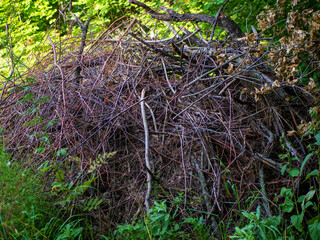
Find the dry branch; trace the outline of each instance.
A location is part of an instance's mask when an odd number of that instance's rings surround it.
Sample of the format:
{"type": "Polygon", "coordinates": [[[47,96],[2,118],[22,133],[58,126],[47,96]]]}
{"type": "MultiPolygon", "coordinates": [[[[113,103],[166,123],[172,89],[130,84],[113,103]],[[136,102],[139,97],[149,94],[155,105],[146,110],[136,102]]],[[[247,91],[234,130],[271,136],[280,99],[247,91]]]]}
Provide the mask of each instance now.
{"type": "Polygon", "coordinates": [[[145,137],[145,162],[147,170],[147,192],[145,197],[145,201],[146,211],[149,212],[150,208],[149,204],[149,200],[152,186],[151,177],[150,173],[148,172],[151,172],[151,168],[149,156],[149,132],[147,119],[146,114],[144,98],[145,98],[145,89],[143,89],[141,95],[141,103],[140,101],[141,109],[141,113],[143,122],[145,137]]]}
{"type": "Polygon", "coordinates": [[[244,37],[244,34],[238,25],[234,21],[229,18],[222,12],[218,16],[217,18],[209,15],[199,14],[189,14],[191,13],[179,14],[171,9],[163,8],[169,13],[167,14],[158,13],[153,10],[145,4],[141,2],[134,0],[129,0],[129,3],[134,4],[141,7],[145,9],[145,12],[154,18],[158,20],[166,21],[183,22],[193,21],[196,22],[204,22],[209,23],[213,25],[218,24],[216,25],[226,30],[229,35],[233,38],[239,38],[244,37]]]}

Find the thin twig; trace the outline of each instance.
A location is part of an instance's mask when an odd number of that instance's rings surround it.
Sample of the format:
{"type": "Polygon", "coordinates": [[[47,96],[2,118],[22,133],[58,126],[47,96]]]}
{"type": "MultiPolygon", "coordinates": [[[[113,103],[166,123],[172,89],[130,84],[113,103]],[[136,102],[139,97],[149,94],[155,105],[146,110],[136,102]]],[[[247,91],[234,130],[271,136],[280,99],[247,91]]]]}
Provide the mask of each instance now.
{"type": "Polygon", "coordinates": [[[59,69],[61,75],[62,81],[62,95],[64,107],[66,106],[65,91],[64,87],[65,89],[64,83],[65,85],[65,80],[64,75],[62,69],[58,63],[57,62],[57,58],[55,46],[53,42],[49,36],[47,38],[50,42],[51,43],[54,55],[54,62],[55,66],[59,69]]]}
{"type": "Polygon", "coordinates": [[[216,15],[215,19],[214,24],[211,31],[210,38],[209,42],[211,43],[214,35],[215,29],[217,25],[218,20],[220,13],[225,6],[229,1],[230,0],[226,0],[219,9],[216,15]]]}

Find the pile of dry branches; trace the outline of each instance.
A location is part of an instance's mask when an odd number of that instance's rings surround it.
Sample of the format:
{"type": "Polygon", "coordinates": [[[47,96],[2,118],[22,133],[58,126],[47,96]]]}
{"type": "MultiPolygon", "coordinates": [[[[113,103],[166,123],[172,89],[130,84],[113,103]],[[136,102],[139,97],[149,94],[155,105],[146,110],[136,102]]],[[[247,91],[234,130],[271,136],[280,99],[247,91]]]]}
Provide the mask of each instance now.
{"type": "MultiPolygon", "coordinates": [[[[282,186],[291,184],[289,179],[280,174],[281,164],[278,156],[282,151],[279,140],[284,133],[284,141],[293,156],[302,159],[308,142],[301,142],[295,133],[290,138],[285,134],[296,127],[300,121],[308,122],[307,110],[314,98],[297,85],[292,86],[282,82],[268,66],[265,52],[261,51],[258,34],[245,36],[236,24],[219,11],[218,18],[200,15],[181,15],[165,8],[166,13],[159,14],[141,3],[134,0],[130,2],[144,8],[154,21],[164,20],[168,28],[168,32],[150,39],[138,20],[133,19],[126,22],[117,21],[92,41],[86,40],[86,47],[75,53],[76,44],[74,38],[68,40],[61,45],[52,42],[52,50],[24,76],[25,81],[6,86],[1,101],[1,121],[7,147],[14,157],[30,164],[42,165],[46,160],[65,170],[71,181],[82,171],[84,177],[89,169],[99,175],[95,186],[101,193],[104,202],[96,212],[92,212],[102,225],[109,228],[116,224],[126,221],[137,215],[154,200],[171,200],[182,195],[181,214],[187,214],[185,208],[206,212],[206,220],[216,229],[218,218],[211,217],[214,213],[222,220],[227,219],[233,211],[237,210],[236,193],[241,204],[251,197],[250,192],[259,192],[266,215],[271,215],[275,205],[266,199],[278,193],[282,186]],[[212,24],[211,32],[217,26],[225,29],[230,35],[225,41],[208,39],[201,35],[201,28],[192,33],[183,27],[176,27],[168,21],[193,22],[207,21],[212,24]],[[68,155],[56,155],[57,150],[67,148],[68,155]],[[104,159],[105,154],[116,151],[114,158],[104,159]],[[288,97],[300,101],[287,102],[288,97]]],[[[86,31],[85,26],[82,38],[78,43],[84,46],[86,31]]],[[[262,203],[257,200],[255,206],[262,203]]]]}

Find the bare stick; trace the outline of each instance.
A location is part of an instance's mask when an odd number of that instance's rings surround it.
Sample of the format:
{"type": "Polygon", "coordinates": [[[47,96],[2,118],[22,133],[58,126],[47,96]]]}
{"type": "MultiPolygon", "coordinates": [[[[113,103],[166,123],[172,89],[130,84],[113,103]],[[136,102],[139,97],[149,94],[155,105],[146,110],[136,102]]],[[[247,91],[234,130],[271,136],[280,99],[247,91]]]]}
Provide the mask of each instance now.
{"type": "MultiPolygon", "coordinates": [[[[197,170],[198,177],[204,198],[205,206],[206,204],[207,212],[209,213],[211,212],[212,206],[210,199],[210,195],[208,189],[207,190],[206,180],[201,168],[200,167],[198,163],[197,163],[194,155],[191,156],[191,161],[194,166],[197,170]]],[[[212,214],[210,218],[211,220],[211,225],[213,229],[218,230],[219,226],[216,220],[212,214]]],[[[215,235],[218,237],[220,237],[220,232],[216,230],[215,235]]]]}
{"type": "Polygon", "coordinates": [[[147,170],[150,170],[148,171],[147,172],[147,192],[145,198],[145,204],[147,212],[149,212],[150,208],[149,203],[150,194],[152,186],[151,187],[152,182],[150,173],[148,172],[151,171],[151,167],[149,157],[149,133],[147,119],[146,115],[144,98],[145,96],[145,89],[143,89],[141,95],[141,101],[140,103],[141,107],[141,111],[144,128],[145,136],[145,161],[147,170]]]}
{"type": "Polygon", "coordinates": [[[268,201],[267,194],[265,187],[264,176],[263,166],[260,166],[259,171],[259,183],[260,185],[263,198],[262,199],[264,208],[268,216],[268,217],[272,217],[272,212],[271,214],[270,206],[268,201]]]}
{"type": "Polygon", "coordinates": [[[161,58],[162,63],[164,71],[165,77],[170,89],[173,93],[174,95],[176,93],[171,84],[168,77],[165,64],[163,59],[161,58]]]}
{"type": "MultiPolygon", "coordinates": [[[[91,17],[90,16],[85,25],[71,10],[71,7],[69,10],[71,14],[74,18],[73,20],[77,22],[82,32],[81,41],[78,53],[78,59],[77,61],[79,65],[83,52],[85,45],[86,38],[88,29],[91,19],[91,17]]],[[[74,73],[74,79],[75,79],[79,82],[80,75],[81,71],[81,67],[79,66],[77,66],[74,73]]]]}
{"type": "Polygon", "coordinates": [[[63,72],[60,66],[57,62],[57,58],[55,46],[53,42],[49,36],[47,38],[50,42],[52,46],[54,57],[54,63],[59,70],[61,75],[62,81],[62,95],[64,107],[66,106],[66,103],[64,89],[64,81],[65,81],[64,77],[63,72]]]}

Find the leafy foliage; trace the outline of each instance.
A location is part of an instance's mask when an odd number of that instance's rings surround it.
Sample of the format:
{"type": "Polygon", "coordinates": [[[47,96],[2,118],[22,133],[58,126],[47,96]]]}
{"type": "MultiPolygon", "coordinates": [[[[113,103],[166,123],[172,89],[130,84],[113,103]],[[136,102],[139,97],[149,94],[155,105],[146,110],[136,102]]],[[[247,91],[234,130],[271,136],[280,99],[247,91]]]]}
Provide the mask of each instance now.
{"type": "Polygon", "coordinates": [[[245,218],[249,220],[249,221],[246,226],[242,228],[236,227],[235,226],[235,231],[234,235],[229,238],[233,239],[252,240],[259,238],[260,239],[277,239],[282,236],[281,232],[279,230],[280,225],[281,221],[281,216],[275,216],[270,218],[262,219],[261,218],[260,206],[258,206],[256,212],[252,212],[248,213],[249,212],[243,211],[242,213],[245,218]]]}
{"type": "Polygon", "coordinates": [[[148,214],[144,219],[144,221],[139,221],[136,223],[131,224],[121,225],[116,228],[118,228],[114,233],[116,239],[159,239],[208,239],[210,236],[210,232],[203,223],[203,218],[184,218],[180,223],[175,219],[177,215],[178,210],[178,206],[176,206],[176,210],[172,213],[169,210],[165,201],[160,202],[154,202],[154,206],[150,210],[148,214]],[[186,225],[190,225],[193,229],[193,233],[188,233],[183,230],[186,225]]]}
{"type": "Polygon", "coordinates": [[[7,63],[3,60],[8,57],[11,61],[23,63],[22,66],[17,66],[23,69],[23,66],[29,58],[28,58],[32,52],[39,50],[39,45],[45,38],[46,33],[50,26],[55,23],[58,16],[59,1],[55,0],[51,1],[43,0],[29,1],[31,0],[18,0],[16,1],[2,0],[0,6],[0,62],[5,65],[0,69],[0,73],[7,75],[7,70],[4,66],[12,67],[12,63],[7,63]]]}
{"type": "Polygon", "coordinates": [[[10,159],[10,155],[7,154],[1,145],[0,154],[0,184],[1,188],[0,197],[0,211],[1,225],[3,230],[0,234],[4,237],[9,230],[12,234],[17,228],[18,232],[23,230],[25,228],[36,232],[37,225],[45,213],[40,211],[47,206],[44,195],[37,196],[41,190],[41,186],[39,178],[33,174],[32,170],[23,170],[15,163],[10,159]]]}

